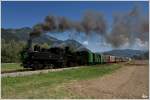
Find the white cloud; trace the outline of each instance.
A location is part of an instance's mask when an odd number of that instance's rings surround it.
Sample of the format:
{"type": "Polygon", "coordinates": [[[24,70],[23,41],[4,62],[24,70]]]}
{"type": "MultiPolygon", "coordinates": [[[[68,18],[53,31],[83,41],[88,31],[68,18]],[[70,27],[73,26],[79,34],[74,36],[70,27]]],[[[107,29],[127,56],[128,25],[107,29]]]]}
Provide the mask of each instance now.
{"type": "Polygon", "coordinates": [[[88,41],[84,41],[83,43],[84,45],[88,45],[88,41]]]}
{"type": "Polygon", "coordinates": [[[148,49],[149,47],[149,45],[147,41],[145,42],[143,42],[139,39],[135,40],[137,41],[137,46],[138,44],[139,48],[144,49],[148,49]]]}
{"type": "Polygon", "coordinates": [[[149,49],[149,45],[148,41],[143,42],[139,39],[136,39],[134,45],[133,44],[131,48],[133,49],[142,50],[148,50],[149,49]]]}

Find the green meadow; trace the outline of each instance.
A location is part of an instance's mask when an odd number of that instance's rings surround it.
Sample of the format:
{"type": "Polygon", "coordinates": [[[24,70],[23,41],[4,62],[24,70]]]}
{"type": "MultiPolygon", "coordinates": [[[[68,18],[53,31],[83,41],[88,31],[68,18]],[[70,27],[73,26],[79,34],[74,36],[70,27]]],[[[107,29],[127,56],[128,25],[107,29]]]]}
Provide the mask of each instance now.
{"type": "Polygon", "coordinates": [[[20,63],[2,63],[1,66],[1,72],[9,71],[22,70],[23,68],[24,67],[20,66],[20,63]]]}
{"type": "Polygon", "coordinates": [[[76,69],[72,69],[54,72],[50,72],[46,74],[42,74],[34,75],[19,77],[6,77],[1,79],[2,84],[2,98],[6,98],[7,99],[11,98],[18,99],[28,99],[32,98],[36,99],[51,98],[55,99],[56,98],[62,98],[60,99],[69,98],[83,98],[75,94],[71,94],[70,92],[66,91],[66,85],[64,85],[74,81],[87,80],[100,77],[106,74],[109,74],[113,72],[117,69],[121,67],[121,65],[117,64],[104,64],[106,65],[102,65],[84,66],[76,69]]]}

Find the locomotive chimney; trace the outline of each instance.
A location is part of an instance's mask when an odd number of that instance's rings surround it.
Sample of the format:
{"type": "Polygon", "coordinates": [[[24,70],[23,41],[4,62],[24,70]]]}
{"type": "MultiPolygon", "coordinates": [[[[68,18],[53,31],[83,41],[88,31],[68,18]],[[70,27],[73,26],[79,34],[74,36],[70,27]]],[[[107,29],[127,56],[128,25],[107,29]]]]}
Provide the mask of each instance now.
{"type": "Polygon", "coordinates": [[[30,36],[27,43],[27,49],[30,51],[32,51],[32,37],[30,36]]]}

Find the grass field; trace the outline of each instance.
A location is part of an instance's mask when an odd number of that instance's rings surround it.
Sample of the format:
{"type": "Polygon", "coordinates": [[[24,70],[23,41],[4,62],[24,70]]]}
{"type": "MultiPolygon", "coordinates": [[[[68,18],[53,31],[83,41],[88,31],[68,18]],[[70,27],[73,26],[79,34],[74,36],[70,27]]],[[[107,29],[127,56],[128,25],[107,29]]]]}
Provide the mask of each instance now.
{"type": "Polygon", "coordinates": [[[57,72],[52,72],[45,74],[41,74],[28,76],[18,77],[9,77],[3,78],[1,79],[2,85],[2,98],[21,98],[19,99],[26,98],[48,98],[82,98],[75,94],[71,94],[65,90],[65,84],[67,84],[74,81],[87,80],[87,79],[96,78],[102,76],[106,74],[110,74],[111,73],[117,69],[120,68],[121,65],[117,64],[110,64],[108,65],[97,65],[85,67],[83,67],[76,69],[65,70],[57,72]]]}
{"type": "Polygon", "coordinates": [[[2,63],[1,66],[1,72],[8,71],[20,70],[24,68],[23,67],[19,65],[21,64],[19,63],[2,63]]]}

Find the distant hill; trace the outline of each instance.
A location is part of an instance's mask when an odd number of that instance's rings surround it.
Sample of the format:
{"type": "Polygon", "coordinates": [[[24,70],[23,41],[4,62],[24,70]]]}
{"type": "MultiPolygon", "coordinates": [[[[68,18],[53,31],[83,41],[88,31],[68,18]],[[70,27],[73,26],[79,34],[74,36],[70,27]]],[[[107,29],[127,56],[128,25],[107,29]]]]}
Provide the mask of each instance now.
{"type": "Polygon", "coordinates": [[[29,32],[31,32],[31,28],[25,27],[24,28],[16,29],[6,29],[2,28],[1,34],[1,38],[7,40],[8,41],[14,39],[12,40],[21,41],[19,40],[23,41],[27,40],[29,37],[29,32]]]}
{"type": "MultiPolygon", "coordinates": [[[[2,29],[1,34],[1,38],[6,40],[7,41],[13,40],[18,41],[27,41],[29,38],[29,34],[32,30],[32,29],[28,27],[23,27],[25,28],[15,29],[6,29],[2,28],[1,31],[2,29]]],[[[43,34],[39,37],[34,39],[33,42],[38,43],[45,43],[45,42],[49,44],[53,44],[51,43],[56,42],[54,43],[58,42],[58,43],[62,41],[55,38],[51,37],[50,36],[46,34],[43,34]]]]}
{"type": "Polygon", "coordinates": [[[103,54],[105,54],[105,55],[123,56],[123,57],[131,57],[132,58],[136,56],[143,56],[144,54],[146,55],[147,54],[148,54],[147,51],[141,51],[141,50],[123,49],[123,50],[112,50],[112,51],[103,52],[103,54]],[[145,54],[146,53],[146,54],[145,54]]]}

